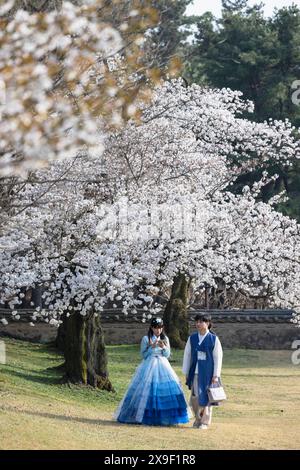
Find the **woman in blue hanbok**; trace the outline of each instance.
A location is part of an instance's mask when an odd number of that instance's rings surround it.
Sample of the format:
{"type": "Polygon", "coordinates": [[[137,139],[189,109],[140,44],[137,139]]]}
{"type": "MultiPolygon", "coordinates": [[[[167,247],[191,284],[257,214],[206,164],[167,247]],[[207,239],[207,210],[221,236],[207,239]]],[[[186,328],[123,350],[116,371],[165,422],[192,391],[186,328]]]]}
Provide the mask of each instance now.
{"type": "Polygon", "coordinates": [[[161,318],[154,318],[151,322],[148,335],[143,337],[141,343],[141,354],[144,360],[138,367],[130,384],[116,412],[115,417],[119,422],[124,423],[152,425],[175,425],[189,422],[189,409],[185,399],[179,379],[169,363],[168,358],[170,355],[170,347],[168,338],[163,333],[163,323],[161,318]]]}

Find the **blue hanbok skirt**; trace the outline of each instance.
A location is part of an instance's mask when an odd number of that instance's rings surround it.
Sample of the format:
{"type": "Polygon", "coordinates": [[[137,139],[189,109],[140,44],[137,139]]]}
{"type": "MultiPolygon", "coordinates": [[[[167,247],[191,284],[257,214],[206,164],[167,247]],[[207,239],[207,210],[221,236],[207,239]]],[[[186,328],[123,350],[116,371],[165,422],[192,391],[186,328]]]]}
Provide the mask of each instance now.
{"type": "Polygon", "coordinates": [[[122,423],[153,425],[173,425],[187,423],[191,417],[191,413],[184,396],[182,388],[178,378],[171,366],[167,358],[160,355],[152,355],[146,359],[139,365],[127,390],[115,414],[115,418],[122,423]]]}

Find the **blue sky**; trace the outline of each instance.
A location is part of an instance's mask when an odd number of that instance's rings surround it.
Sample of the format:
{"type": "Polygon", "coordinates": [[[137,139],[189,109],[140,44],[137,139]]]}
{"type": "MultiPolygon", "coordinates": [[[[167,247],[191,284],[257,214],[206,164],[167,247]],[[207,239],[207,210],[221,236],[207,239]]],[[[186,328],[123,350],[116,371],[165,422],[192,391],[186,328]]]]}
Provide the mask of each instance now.
{"type": "MultiPolygon", "coordinates": [[[[216,16],[220,16],[221,10],[221,0],[194,0],[193,5],[190,5],[187,9],[186,14],[190,15],[193,14],[199,15],[204,13],[206,11],[210,11],[216,16]]],[[[299,3],[295,0],[264,0],[262,1],[265,5],[264,11],[266,16],[271,16],[273,11],[275,7],[280,8],[284,6],[288,6],[299,3]]],[[[260,0],[250,0],[249,3],[251,5],[262,2],[260,0]]]]}

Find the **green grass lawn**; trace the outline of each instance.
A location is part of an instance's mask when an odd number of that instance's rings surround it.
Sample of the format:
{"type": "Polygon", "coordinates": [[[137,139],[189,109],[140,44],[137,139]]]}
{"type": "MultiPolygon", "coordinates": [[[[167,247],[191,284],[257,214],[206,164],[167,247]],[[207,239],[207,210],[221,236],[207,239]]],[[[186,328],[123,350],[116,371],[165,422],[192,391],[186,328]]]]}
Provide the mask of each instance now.
{"type": "MultiPolygon", "coordinates": [[[[52,368],[62,363],[62,357],[53,349],[47,346],[9,339],[5,339],[7,354],[7,365],[0,365],[0,449],[100,449],[113,450],[122,449],[171,450],[184,449],[188,450],[207,449],[300,449],[300,366],[291,365],[291,351],[225,350],[224,354],[223,381],[229,400],[214,412],[212,427],[207,431],[192,429],[192,422],[186,426],[162,428],[120,424],[113,421],[113,413],[123,395],[140,360],[138,346],[108,346],[110,378],[115,388],[115,393],[103,392],[89,388],[61,384],[59,372],[52,368]]],[[[182,351],[174,351],[170,362],[183,382],[181,370],[182,351]]],[[[189,391],[184,387],[188,397],[189,391]]]]}

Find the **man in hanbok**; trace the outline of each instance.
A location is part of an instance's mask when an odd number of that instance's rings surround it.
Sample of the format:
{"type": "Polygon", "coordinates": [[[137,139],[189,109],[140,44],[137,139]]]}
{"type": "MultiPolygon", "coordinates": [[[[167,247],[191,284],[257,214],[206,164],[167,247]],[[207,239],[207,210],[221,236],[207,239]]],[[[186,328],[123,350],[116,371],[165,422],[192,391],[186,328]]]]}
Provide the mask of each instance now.
{"type": "Polygon", "coordinates": [[[182,370],[186,377],[186,383],[191,391],[190,404],[195,415],[195,420],[193,427],[200,429],[207,429],[211,423],[212,417],[212,407],[215,404],[210,404],[207,389],[210,385],[217,384],[220,380],[223,353],[221,344],[219,339],[214,333],[210,332],[211,324],[210,316],[204,315],[196,315],[195,319],[197,332],[190,336],[185,347],[182,370]]]}

